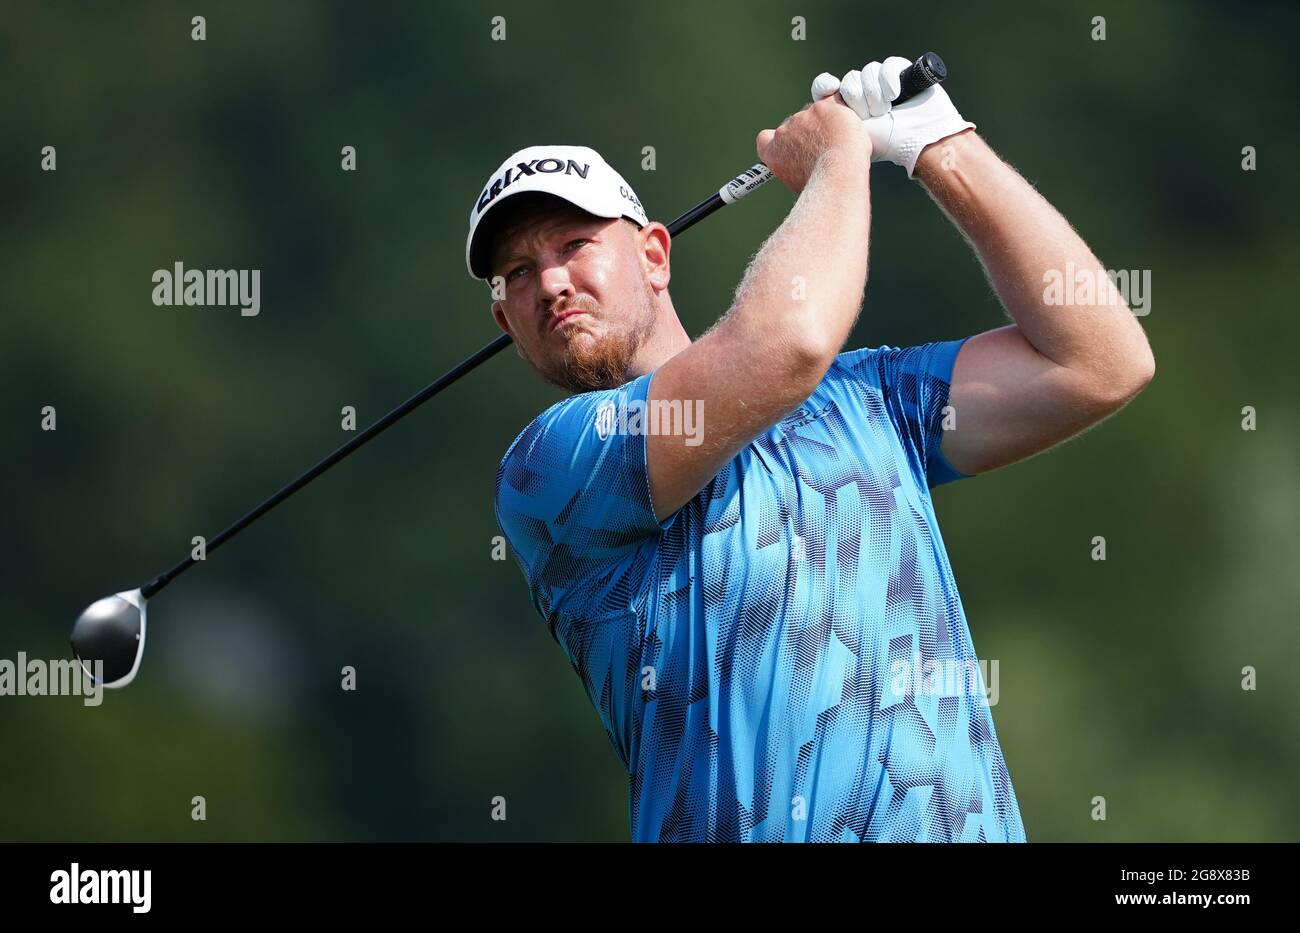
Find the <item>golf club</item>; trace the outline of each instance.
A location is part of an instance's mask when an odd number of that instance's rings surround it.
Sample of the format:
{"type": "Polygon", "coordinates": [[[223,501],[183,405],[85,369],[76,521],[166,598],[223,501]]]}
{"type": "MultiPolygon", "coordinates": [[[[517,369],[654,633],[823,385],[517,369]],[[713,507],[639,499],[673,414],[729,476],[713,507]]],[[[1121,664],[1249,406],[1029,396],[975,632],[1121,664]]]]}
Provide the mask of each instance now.
{"type": "MultiPolygon", "coordinates": [[[[93,662],[102,661],[102,686],[112,688],[128,686],[139,670],[145,641],[147,601],[198,561],[191,555],[139,588],[120,592],[92,603],[75,621],[71,635],[72,650],[87,675],[93,678],[93,662]]],[[[509,345],[513,338],[502,334],[377,421],[355,438],[341,446],[209,541],[206,546],[205,558],[253,522],[425,402],[509,345]]],[[[760,162],[729,181],[713,195],[666,225],[671,236],[676,236],[725,205],[736,202],[772,179],[774,174],[760,162]]],[[[947,77],[946,67],[938,55],[929,51],[900,73],[901,93],[892,103],[900,104],[947,77]]]]}

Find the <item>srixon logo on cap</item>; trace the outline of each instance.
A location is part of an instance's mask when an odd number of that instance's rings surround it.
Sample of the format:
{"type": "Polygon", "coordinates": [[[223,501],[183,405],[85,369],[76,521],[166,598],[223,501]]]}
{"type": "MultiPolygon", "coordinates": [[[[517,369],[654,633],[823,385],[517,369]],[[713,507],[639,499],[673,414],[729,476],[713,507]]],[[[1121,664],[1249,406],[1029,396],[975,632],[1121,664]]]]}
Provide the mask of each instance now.
{"type": "Polygon", "coordinates": [[[477,209],[480,214],[491,202],[515,181],[525,176],[537,173],[576,175],[585,180],[590,168],[590,163],[580,164],[571,159],[563,160],[551,158],[535,159],[529,162],[520,162],[505,171],[503,176],[494,180],[483,192],[479,200],[477,209]]]}

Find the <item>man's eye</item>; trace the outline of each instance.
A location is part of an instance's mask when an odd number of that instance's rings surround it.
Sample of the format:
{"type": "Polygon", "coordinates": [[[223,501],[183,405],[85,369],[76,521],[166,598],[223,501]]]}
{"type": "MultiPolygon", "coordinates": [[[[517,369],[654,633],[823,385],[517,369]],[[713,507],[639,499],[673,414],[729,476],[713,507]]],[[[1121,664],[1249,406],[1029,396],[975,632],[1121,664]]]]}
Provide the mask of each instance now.
{"type": "MultiPolygon", "coordinates": [[[[514,280],[518,272],[526,271],[527,265],[521,265],[512,270],[505,275],[505,281],[508,283],[514,280]]],[[[566,249],[572,248],[577,244],[584,244],[590,241],[585,238],[580,238],[567,242],[566,249]]]]}

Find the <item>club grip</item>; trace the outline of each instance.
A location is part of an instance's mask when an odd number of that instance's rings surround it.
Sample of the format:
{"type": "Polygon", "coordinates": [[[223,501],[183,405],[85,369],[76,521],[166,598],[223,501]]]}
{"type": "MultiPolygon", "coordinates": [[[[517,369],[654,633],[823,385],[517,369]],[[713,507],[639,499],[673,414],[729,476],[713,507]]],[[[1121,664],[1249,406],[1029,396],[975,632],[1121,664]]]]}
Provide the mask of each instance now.
{"type": "Polygon", "coordinates": [[[927,52],[900,73],[900,94],[891,104],[896,105],[906,102],[934,84],[942,83],[947,77],[946,65],[937,53],[927,52]]]}
{"type": "MultiPolygon", "coordinates": [[[[689,227],[722,206],[733,203],[770,181],[775,176],[761,161],[731,180],[714,195],[674,221],[669,229],[672,234],[689,227]]],[[[933,85],[943,82],[947,76],[946,65],[937,53],[926,52],[900,72],[900,95],[892,101],[893,107],[904,103],[933,85]]]]}

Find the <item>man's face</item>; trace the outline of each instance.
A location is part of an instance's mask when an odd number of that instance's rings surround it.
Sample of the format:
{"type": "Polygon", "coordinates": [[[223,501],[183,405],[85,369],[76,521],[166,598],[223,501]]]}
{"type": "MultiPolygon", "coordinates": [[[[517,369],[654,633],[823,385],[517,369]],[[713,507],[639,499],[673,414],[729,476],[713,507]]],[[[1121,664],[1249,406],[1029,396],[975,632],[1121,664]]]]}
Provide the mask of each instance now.
{"type": "Polygon", "coordinates": [[[574,392],[616,387],[629,381],[636,353],[654,331],[658,313],[642,261],[642,243],[635,226],[621,219],[599,218],[568,205],[526,214],[503,229],[495,240],[491,272],[505,280],[505,298],[493,306],[499,324],[513,336],[521,356],[551,383],[574,392]]]}

